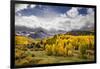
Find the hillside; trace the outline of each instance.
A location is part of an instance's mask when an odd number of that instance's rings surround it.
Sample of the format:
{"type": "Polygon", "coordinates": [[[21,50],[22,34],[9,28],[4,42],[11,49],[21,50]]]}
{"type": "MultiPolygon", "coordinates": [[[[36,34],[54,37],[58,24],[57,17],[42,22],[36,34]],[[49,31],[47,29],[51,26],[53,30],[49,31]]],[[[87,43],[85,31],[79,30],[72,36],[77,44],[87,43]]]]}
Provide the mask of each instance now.
{"type": "Polygon", "coordinates": [[[18,45],[25,45],[30,44],[34,42],[34,39],[24,36],[15,36],[15,44],[18,45]]]}
{"type": "Polygon", "coordinates": [[[79,35],[79,36],[64,34],[58,34],[56,35],[44,38],[42,40],[37,38],[38,39],[34,39],[30,37],[24,36],[15,36],[15,43],[16,41],[15,50],[15,63],[17,66],[26,65],[41,64],[59,63],[66,63],[75,62],[90,61],[94,61],[94,36],[92,35],[79,35]]]}
{"type": "Polygon", "coordinates": [[[76,30],[78,31],[71,31],[66,33],[66,35],[94,35],[94,32],[92,31],[80,31],[76,30]]]}

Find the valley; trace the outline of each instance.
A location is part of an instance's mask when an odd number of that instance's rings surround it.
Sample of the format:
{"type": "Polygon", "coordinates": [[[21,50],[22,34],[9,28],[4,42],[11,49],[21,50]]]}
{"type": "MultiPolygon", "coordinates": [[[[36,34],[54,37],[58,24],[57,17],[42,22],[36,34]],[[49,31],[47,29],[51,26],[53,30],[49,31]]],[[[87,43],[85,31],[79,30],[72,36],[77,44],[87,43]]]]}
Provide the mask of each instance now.
{"type": "MultiPolygon", "coordinates": [[[[94,34],[88,33],[90,34],[84,34],[84,35],[78,32],[78,34],[77,35],[73,35],[71,31],[70,33],[60,34],[55,35],[46,37],[44,38],[35,38],[23,35],[16,35],[15,38],[15,62],[16,66],[30,65],[39,64],[47,64],[64,63],[81,62],[94,61],[94,34]]],[[[36,33],[35,34],[36,36],[36,33]]]]}

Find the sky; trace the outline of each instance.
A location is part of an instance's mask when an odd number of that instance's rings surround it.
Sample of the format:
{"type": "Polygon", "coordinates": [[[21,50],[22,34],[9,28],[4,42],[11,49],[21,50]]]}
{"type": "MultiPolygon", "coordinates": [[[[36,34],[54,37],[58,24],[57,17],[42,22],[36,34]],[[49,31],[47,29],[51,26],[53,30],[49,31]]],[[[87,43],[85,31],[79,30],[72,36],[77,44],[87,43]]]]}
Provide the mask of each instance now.
{"type": "Polygon", "coordinates": [[[49,31],[53,30],[54,32],[54,30],[57,31],[62,30],[64,31],[79,30],[83,28],[90,28],[94,27],[94,10],[93,8],[77,7],[60,6],[56,6],[44,5],[26,4],[16,4],[15,7],[15,26],[23,26],[29,28],[40,28],[38,27],[45,29],[49,31]]]}

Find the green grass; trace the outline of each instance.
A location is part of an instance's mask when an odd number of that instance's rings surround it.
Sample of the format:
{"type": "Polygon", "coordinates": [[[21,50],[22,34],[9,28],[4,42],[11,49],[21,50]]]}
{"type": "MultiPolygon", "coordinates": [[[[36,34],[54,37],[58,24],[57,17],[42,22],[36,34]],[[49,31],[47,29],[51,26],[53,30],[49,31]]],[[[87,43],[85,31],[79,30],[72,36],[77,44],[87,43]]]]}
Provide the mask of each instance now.
{"type": "MultiPolygon", "coordinates": [[[[25,51],[26,52],[22,55],[27,55],[23,58],[15,60],[16,67],[17,66],[27,65],[40,64],[48,64],[61,63],[65,63],[78,62],[91,61],[95,60],[94,59],[92,56],[92,59],[84,59],[79,57],[71,56],[56,56],[50,55],[49,57],[45,51],[36,51],[32,50],[32,51],[28,49],[29,50],[25,51]],[[31,56],[34,55],[33,57],[31,56]]],[[[19,57],[21,57],[20,55],[19,57]]]]}
{"type": "Polygon", "coordinates": [[[91,59],[85,59],[74,57],[70,57],[56,56],[48,56],[45,51],[31,51],[34,52],[35,57],[34,58],[33,56],[34,60],[40,59],[41,60],[36,63],[37,64],[46,64],[59,63],[64,63],[77,62],[87,61],[91,61],[91,59]]]}

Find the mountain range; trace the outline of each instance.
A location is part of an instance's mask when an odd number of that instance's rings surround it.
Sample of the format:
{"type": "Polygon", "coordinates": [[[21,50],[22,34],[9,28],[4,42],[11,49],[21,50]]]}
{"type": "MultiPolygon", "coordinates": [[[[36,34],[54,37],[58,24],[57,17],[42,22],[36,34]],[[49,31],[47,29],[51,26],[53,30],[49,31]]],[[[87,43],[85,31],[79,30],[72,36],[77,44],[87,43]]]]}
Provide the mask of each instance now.
{"type": "Polygon", "coordinates": [[[87,35],[92,34],[93,36],[94,32],[94,27],[89,28],[85,27],[87,28],[83,28],[80,30],[73,30],[69,31],[59,30],[51,30],[49,31],[40,27],[38,28],[30,28],[23,26],[15,26],[15,29],[16,35],[22,35],[30,37],[35,39],[38,38],[42,38],[52,36],[58,34],[63,34],[76,35],[87,35]]]}

